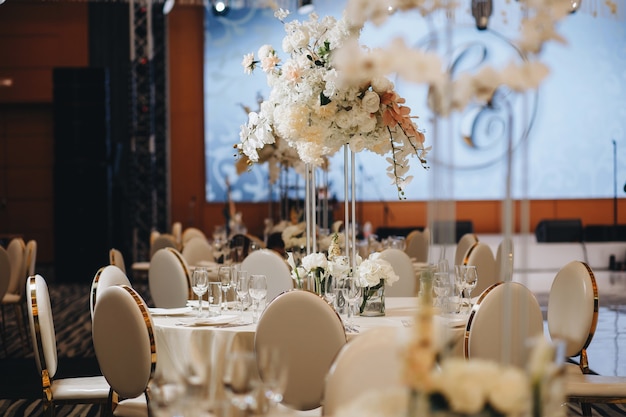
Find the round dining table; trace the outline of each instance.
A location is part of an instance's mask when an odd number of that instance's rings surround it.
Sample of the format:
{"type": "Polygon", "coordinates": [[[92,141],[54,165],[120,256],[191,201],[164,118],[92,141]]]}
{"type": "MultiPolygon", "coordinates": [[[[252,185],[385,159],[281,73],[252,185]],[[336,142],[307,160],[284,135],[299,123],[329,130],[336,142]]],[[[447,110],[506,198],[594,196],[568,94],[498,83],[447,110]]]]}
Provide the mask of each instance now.
{"type": "MultiPolygon", "coordinates": [[[[205,378],[210,387],[212,398],[223,398],[223,389],[219,380],[225,356],[230,352],[238,350],[253,351],[256,323],[252,323],[252,313],[247,310],[241,313],[233,301],[226,304],[233,308],[224,310],[221,315],[212,317],[197,317],[197,300],[189,301],[189,307],[174,309],[150,309],[154,326],[157,354],[157,371],[161,376],[186,378],[192,375],[205,378]]],[[[384,316],[372,317],[353,316],[352,323],[346,333],[347,342],[370,329],[384,326],[398,328],[398,334],[410,337],[418,307],[418,299],[414,297],[389,297],[385,299],[386,309],[384,316]]],[[[439,314],[434,316],[436,333],[435,340],[441,349],[447,349],[451,355],[462,355],[463,337],[468,314],[439,314]]]]}

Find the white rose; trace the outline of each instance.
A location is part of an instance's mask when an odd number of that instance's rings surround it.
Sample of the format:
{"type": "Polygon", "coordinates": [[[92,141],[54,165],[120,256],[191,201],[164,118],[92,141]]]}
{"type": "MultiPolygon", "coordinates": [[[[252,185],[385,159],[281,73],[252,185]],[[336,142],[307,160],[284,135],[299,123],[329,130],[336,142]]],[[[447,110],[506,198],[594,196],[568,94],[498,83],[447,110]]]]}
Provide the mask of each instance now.
{"type": "Polygon", "coordinates": [[[374,113],[378,111],[380,107],[380,96],[376,92],[368,90],[365,94],[363,98],[361,103],[364,110],[370,113],[374,113]]]}
{"type": "Polygon", "coordinates": [[[356,153],[360,152],[365,149],[365,141],[362,135],[355,135],[350,139],[349,146],[352,152],[356,153]]]}
{"type": "Polygon", "coordinates": [[[274,48],[270,45],[269,44],[265,44],[259,48],[258,53],[259,59],[267,58],[268,57],[275,54],[274,48]]]}
{"type": "Polygon", "coordinates": [[[306,270],[310,271],[317,268],[323,269],[327,269],[328,263],[327,259],[324,253],[312,253],[302,258],[302,265],[306,270]]]}

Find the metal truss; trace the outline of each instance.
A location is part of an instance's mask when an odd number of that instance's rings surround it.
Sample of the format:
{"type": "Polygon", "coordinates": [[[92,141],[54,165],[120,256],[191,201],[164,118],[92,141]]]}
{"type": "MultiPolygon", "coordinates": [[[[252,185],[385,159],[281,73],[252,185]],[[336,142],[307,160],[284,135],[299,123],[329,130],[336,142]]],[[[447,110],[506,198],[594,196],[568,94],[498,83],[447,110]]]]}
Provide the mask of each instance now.
{"type": "Polygon", "coordinates": [[[165,23],[161,8],[150,0],[129,0],[130,30],[130,57],[131,63],[130,86],[131,145],[130,178],[130,202],[131,212],[133,260],[147,260],[150,255],[150,234],[152,230],[167,231],[168,210],[167,121],[166,82],[166,60],[165,23]]]}

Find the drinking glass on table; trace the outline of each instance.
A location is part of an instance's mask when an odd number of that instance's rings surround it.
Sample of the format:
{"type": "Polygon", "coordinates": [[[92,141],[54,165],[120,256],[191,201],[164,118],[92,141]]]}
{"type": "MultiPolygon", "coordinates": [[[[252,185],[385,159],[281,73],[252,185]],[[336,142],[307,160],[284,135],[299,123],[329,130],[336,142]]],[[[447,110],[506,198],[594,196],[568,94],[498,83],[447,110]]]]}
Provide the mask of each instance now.
{"type": "Polygon", "coordinates": [[[342,294],[347,303],[347,314],[346,327],[350,330],[354,330],[355,326],[353,322],[353,313],[356,305],[358,301],[361,297],[362,289],[357,279],[353,277],[348,277],[344,280],[343,280],[341,288],[342,294]]]}
{"type": "Polygon", "coordinates": [[[471,266],[467,265],[464,275],[464,289],[467,291],[468,303],[471,309],[472,306],[471,295],[472,290],[477,286],[478,276],[477,270],[476,266],[471,266]]]}
{"type": "Polygon", "coordinates": [[[251,352],[247,351],[233,351],[226,355],[222,380],[223,386],[227,396],[231,403],[240,410],[242,414],[255,409],[257,404],[254,393],[259,383],[259,372],[255,355],[251,352]]]}
{"type": "Polygon", "coordinates": [[[254,323],[258,319],[260,306],[263,301],[267,295],[267,279],[265,275],[259,274],[254,274],[250,276],[249,289],[249,294],[253,301],[253,319],[254,323]]]}
{"type": "Polygon", "coordinates": [[[269,402],[269,409],[267,414],[271,415],[273,411],[282,400],[287,385],[288,373],[287,365],[281,356],[280,351],[277,347],[263,345],[257,349],[257,362],[261,379],[264,394],[269,402]]]}
{"type": "Polygon", "coordinates": [[[466,303],[465,301],[464,288],[465,288],[464,277],[466,269],[466,265],[454,265],[454,277],[455,291],[459,298],[460,308],[463,309],[466,303]]]}
{"type": "Polygon", "coordinates": [[[244,270],[237,270],[237,277],[235,287],[237,295],[240,305],[240,311],[241,319],[243,319],[244,303],[245,299],[249,293],[249,276],[248,271],[244,270]]]}
{"type": "Polygon", "coordinates": [[[222,304],[222,293],[221,282],[214,281],[216,282],[209,282],[208,287],[208,302],[209,316],[218,316],[221,314],[222,304]]]}
{"type": "Polygon", "coordinates": [[[198,267],[194,269],[192,276],[192,289],[194,293],[198,296],[198,311],[197,316],[200,317],[202,316],[202,296],[207,292],[208,288],[209,279],[208,270],[203,267],[198,267]]]}
{"type": "Polygon", "coordinates": [[[337,295],[336,289],[337,285],[337,278],[330,275],[327,275],[323,280],[323,293],[324,293],[323,297],[326,301],[326,302],[332,306],[334,305],[337,295]]]}
{"type": "Polygon", "coordinates": [[[231,282],[233,281],[231,275],[235,269],[230,266],[220,266],[218,270],[218,276],[221,287],[222,293],[222,309],[225,310],[227,309],[227,295],[228,291],[231,287],[231,282]]]}
{"type": "Polygon", "coordinates": [[[437,272],[434,274],[433,285],[433,289],[437,298],[436,299],[436,305],[445,311],[448,302],[448,298],[452,292],[452,289],[449,274],[446,272],[437,272]]]}

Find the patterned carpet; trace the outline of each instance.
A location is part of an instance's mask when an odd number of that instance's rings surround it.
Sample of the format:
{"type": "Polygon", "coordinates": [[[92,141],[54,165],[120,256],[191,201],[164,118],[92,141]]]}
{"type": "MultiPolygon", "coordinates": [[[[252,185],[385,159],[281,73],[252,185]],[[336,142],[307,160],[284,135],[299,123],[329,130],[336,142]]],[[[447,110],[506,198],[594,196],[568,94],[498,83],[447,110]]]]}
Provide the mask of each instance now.
{"type": "MultiPolygon", "coordinates": [[[[91,339],[91,324],[89,310],[89,284],[59,284],[49,283],[59,356],[59,363],[57,377],[94,375],[99,373],[91,339]]],[[[0,345],[0,416],[9,417],[37,417],[42,416],[41,387],[30,342],[25,346],[21,339],[13,309],[6,309],[4,316],[5,330],[0,345]]],[[[99,415],[99,406],[75,405],[58,407],[57,417],[90,417],[99,415]]],[[[608,406],[600,406],[593,409],[593,416],[625,416],[624,407],[608,406]]],[[[149,296],[146,283],[133,284],[140,294],[149,302],[149,296]]],[[[576,405],[567,405],[567,416],[580,416],[580,408],[576,405]]],[[[539,301],[546,297],[538,296],[539,301]]]]}

